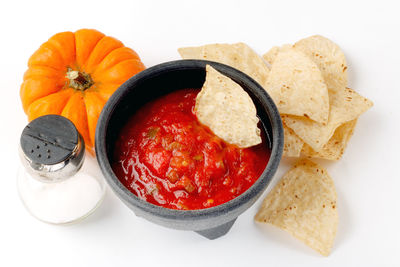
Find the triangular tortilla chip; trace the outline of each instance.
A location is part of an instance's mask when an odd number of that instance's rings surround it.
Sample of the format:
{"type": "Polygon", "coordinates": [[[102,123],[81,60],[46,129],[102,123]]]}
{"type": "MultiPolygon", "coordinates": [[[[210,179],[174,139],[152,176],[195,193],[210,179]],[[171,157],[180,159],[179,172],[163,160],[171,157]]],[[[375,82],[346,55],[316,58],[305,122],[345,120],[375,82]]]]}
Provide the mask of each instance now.
{"type": "Polygon", "coordinates": [[[272,47],[269,51],[262,56],[263,59],[267,61],[270,65],[272,65],[276,57],[280,51],[283,51],[287,49],[292,48],[292,45],[288,44],[287,44],[280,46],[276,46],[272,47]]]}
{"type": "Polygon", "coordinates": [[[283,122],[290,128],[306,143],[315,151],[319,152],[332,136],[337,127],[346,122],[356,119],[373,105],[371,101],[363,97],[351,89],[349,88],[343,88],[335,92],[330,91],[330,111],[328,123],[324,125],[308,119],[306,118],[283,115],[282,118],[283,122]]]}
{"type": "Polygon", "coordinates": [[[346,147],[348,142],[353,134],[356,125],[357,119],[350,121],[343,124],[336,129],[334,134],[328,142],[328,143],[324,145],[321,151],[315,152],[309,145],[305,144],[302,148],[301,153],[308,157],[313,158],[320,158],[330,160],[339,160],[342,156],[346,147]]]}
{"type": "Polygon", "coordinates": [[[212,44],[196,47],[189,47],[179,48],[178,51],[183,59],[200,59],[213,61],[225,64],[235,68],[245,73],[258,82],[261,86],[265,86],[269,72],[269,68],[261,57],[247,45],[243,43],[237,43],[233,44],[212,44]]]}
{"type": "Polygon", "coordinates": [[[335,91],[347,86],[347,65],[345,56],[339,46],[330,40],[324,37],[316,35],[301,40],[295,43],[293,47],[297,50],[301,51],[317,64],[322,73],[323,76],[329,90],[335,91]]]}
{"type": "Polygon", "coordinates": [[[306,117],[317,122],[325,124],[328,120],[329,110],[329,98],[328,91],[321,73],[317,65],[302,53],[292,48],[288,48],[279,52],[272,64],[267,83],[266,89],[275,102],[281,114],[286,114],[306,117]]]}
{"type": "Polygon", "coordinates": [[[255,216],[255,220],[259,222],[269,223],[286,231],[320,253],[325,256],[329,255],[334,242],[338,224],[338,214],[336,206],[337,196],[334,184],[326,170],[314,163],[308,160],[301,160],[289,171],[285,175],[266,197],[261,208],[255,216]]]}
{"type": "Polygon", "coordinates": [[[299,157],[301,153],[304,143],[293,131],[284,124],[283,123],[284,135],[284,143],[283,156],[288,157],[299,157]]]}
{"type": "Polygon", "coordinates": [[[250,97],[247,93],[241,86],[212,68],[208,64],[206,67],[206,80],[201,90],[196,99],[195,112],[199,121],[210,128],[215,134],[227,142],[243,148],[252,146],[261,143],[260,130],[257,126],[259,120],[257,116],[256,108],[250,97]]]}

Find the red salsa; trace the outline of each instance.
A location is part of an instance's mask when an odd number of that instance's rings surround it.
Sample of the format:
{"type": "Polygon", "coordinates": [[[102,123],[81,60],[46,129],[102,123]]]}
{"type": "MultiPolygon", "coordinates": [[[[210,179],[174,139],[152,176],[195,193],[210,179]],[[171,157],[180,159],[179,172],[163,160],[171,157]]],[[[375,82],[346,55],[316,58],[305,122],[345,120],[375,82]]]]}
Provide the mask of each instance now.
{"type": "Polygon", "coordinates": [[[254,147],[243,149],[225,142],[214,134],[205,126],[199,123],[194,112],[195,100],[199,90],[191,89],[184,89],[169,94],[147,104],[138,110],[122,129],[115,147],[113,169],[120,181],[135,195],[153,204],[173,209],[201,209],[219,205],[235,198],[247,190],[258,178],[262,173],[269,159],[270,153],[263,133],[263,143],[254,147]]]}

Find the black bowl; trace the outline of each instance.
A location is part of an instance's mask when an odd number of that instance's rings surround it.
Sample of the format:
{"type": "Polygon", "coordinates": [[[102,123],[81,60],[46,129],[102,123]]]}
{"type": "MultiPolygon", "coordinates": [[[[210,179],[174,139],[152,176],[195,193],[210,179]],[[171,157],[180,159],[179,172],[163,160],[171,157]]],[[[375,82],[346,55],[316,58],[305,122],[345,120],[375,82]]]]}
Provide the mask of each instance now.
{"type": "Polygon", "coordinates": [[[270,97],[260,85],[247,75],[229,66],[215,62],[199,60],[178,60],[157,65],[141,72],[128,80],[112,95],[106,104],[99,118],[96,131],[95,144],[97,159],[107,182],[118,197],[130,208],[134,211],[137,216],[141,216],[150,221],[166,227],[183,230],[192,230],[210,239],[214,239],[227,233],[238,216],[246,210],[256,201],[266,188],[276,171],[281,158],[283,146],[283,131],[282,124],[278,110],[270,97]],[[257,112],[268,139],[266,143],[271,150],[270,159],[263,173],[249,189],[233,200],[214,207],[198,210],[174,210],[154,205],[139,198],[132,193],[118,180],[111,167],[114,145],[121,129],[132,114],[147,102],[176,90],[188,88],[201,88],[205,80],[205,68],[207,63],[242,86],[245,91],[249,94],[256,106],[257,112]]]}

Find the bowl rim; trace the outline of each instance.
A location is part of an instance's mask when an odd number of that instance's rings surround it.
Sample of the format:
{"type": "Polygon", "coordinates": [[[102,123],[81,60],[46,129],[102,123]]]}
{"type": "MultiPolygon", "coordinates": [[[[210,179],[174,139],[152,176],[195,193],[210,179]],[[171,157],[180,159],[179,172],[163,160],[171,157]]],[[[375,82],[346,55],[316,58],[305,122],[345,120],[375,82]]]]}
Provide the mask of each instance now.
{"type": "Polygon", "coordinates": [[[234,68],[224,64],[206,60],[197,60],[185,59],[166,62],[154,66],[140,72],[129,79],[119,87],[109,99],[105,105],[99,117],[95,135],[95,147],[96,157],[102,171],[107,182],[117,195],[140,210],[160,217],[167,220],[174,220],[193,221],[213,217],[233,211],[249,202],[255,197],[259,196],[264,191],[276,172],[282,156],[283,150],[283,127],[279,112],[275,104],[272,99],[264,89],[253,79],[244,73],[234,68]],[[268,117],[270,121],[272,132],[272,145],[270,157],[266,167],[255,183],[244,192],[235,198],[222,204],[209,208],[194,210],[177,210],[155,205],[137,197],[122,184],[114,173],[108,158],[106,144],[107,127],[114,111],[121,98],[125,97],[133,88],[145,82],[149,76],[162,75],[172,71],[178,71],[183,68],[190,69],[197,69],[202,68],[205,70],[206,65],[210,65],[227,76],[234,79],[239,80],[249,88],[245,91],[251,90],[253,94],[266,103],[268,117]]]}

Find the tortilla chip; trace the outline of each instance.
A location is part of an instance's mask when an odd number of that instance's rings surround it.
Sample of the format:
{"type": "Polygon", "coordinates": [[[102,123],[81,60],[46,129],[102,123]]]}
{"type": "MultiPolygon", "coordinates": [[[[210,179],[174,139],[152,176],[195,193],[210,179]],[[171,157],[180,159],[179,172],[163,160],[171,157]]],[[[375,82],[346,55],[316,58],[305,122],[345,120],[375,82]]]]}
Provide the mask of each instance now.
{"type": "Polygon", "coordinates": [[[269,223],[286,231],[323,255],[328,256],[333,245],[338,225],[338,212],[336,206],[337,197],[335,187],[333,182],[326,170],[314,163],[308,160],[301,160],[289,171],[285,175],[266,197],[261,208],[255,216],[255,220],[259,222],[269,223]]]}
{"type": "Polygon", "coordinates": [[[262,142],[260,135],[260,130],[257,126],[259,120],[256,113],[256,108],[249,95],[244,91],[242,87],[227,77],[223,75],[208,65],[206,67],[206,80],[201,90],[196,99],[195,112],[200,122],[207,126],[218,136],[227,142],[243,148],[253,146],[262,142]]]}
{"type": "Polygon", "coordinates": [[[363,97],[351,89],[349,88],[343,88],[335,93],[330,91],[330,112],[328,122],[325,126],[306,118],[292,116],[282,115],[283,122],[290,128],[306,143],[314,150],[317,152],[321,151],[322,147],[327,143],[334,133],[337,127],[346,122],[356,119],[373,105],[371,101],[363,97]]]}
{"type": "Polygon", "coordinates": [[[282,46],[281,47],[277,46],[272,47],[269,51],[262,56],[262,58],[268,62],[268,63],[272,65],[276,57],[280,51],[283,51],[287,49],[292,48],[292,45],[288,44],[286,44],[282,46]]]}
{"type": "Polygon", "coordinates": [[[341,88],[346,87],[348,79],[347,76],[347,65],[345,56],[339,46],[330,40],[324,37],[317,35],[300,40],[292,46],[297,50],[301,51],[317,64],[322,73],[323,76],[329,90],[337,91],[341,88]]]}
{"type": "Polygon", "coordinates": [[[266,89],[273,99],[277,106],[281,114],[287,114],[299,116],[304,116],[313,120],[324,124],[328,121],[329,109],[329,99],[328,90],[318,66],[302,53],[292,48],[286,48],[278,53],[272,65],[267,82],[266,89]]]}
{"type": "Polygon", "coordinates": [[[183,59],[198,59],[209,60],[225,64],[235,68],[245,73],[258,82],[261,86],[265,86],[269,72],[269,68],[261,57],[247,45],[243,43],[238,43],[234,44],[211,44],[198,47],[191,47],[179,48],[178,51],[183,59]]]}
{"type": "Polygon", "coordinates": [[[283,156],[288,157],[300,157],[300,156],[304,143],[293,131],[284,124],[283,123],[284,135],[284,143],[283,156]]]}
{"type": "Polygon", "coordinates": [[[346,147],[348,142],[353,134],[357,121],[357,119],[350,121],[343,124],[336,129],[334,134],[327,144],[324,145],[321,151],[315,152],[311,147],[306,144],[303,147],[301,153],[310,158],[320,158],[330,160],[339,160],[342,156],[346,147]]]}

